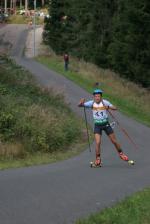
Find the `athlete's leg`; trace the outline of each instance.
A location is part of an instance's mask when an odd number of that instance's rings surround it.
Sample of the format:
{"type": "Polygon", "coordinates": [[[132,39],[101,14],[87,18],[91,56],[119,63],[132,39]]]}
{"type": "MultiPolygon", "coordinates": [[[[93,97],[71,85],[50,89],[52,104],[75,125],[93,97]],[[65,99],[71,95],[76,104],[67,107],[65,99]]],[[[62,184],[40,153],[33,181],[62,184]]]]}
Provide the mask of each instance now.
{"type": "Polygon", "coordinates": [[[120,144],[117,142],[116,137],[112,128],[108,122],[104,128],[104,130],[110,139],[112,143],[113,143],[115,147],[118,152],[122,152],[120,144]]]}
{"type": "Polygon", "coordinates": [[[96,133],[94,137],[95,137],[95,141],[96,147],[95,146],[96,154],[96,158],[99,157],[100,157],[101,153],[100,144],[101,146],[101,135],[96,133]]]}
{"type": "Polygon", "coordinates": [[[128,158],[128,156],[126,156],[123,152],[119,143],[117,142],[116,137],[114,133],[112,133],[108,135],[111,141],[114,145],[119,154],[120,158],[125,161],[126,161],[130,160],[128,158]]]}
{"type": "Polygon", "coordinates": [[[96,147],[95,145],[96,158],[95,165],[100,165],[101,161],[101,147],[100,149],[101,141],[101,135],[97,133],[95,133],[94,137],[95,135],[95,141],[96,147]]]}
{"type": "Polygon", "coordinates": [[[120,144],[118,143],[115,135],[114,132],[108,135],[111,141],[114,145],[116,149],[116,150],[119,152],[117,153],[122,152],[120,144]]]}
{"type": "Polygon", "coordinates": [[[100,150],[101,141],[102,129],[100,125],[95,124],[94,129],[95,144],[96,145],[95,148],[96,158],[95,165],[99,166],[101,162],[101,148],[100,150]]]}

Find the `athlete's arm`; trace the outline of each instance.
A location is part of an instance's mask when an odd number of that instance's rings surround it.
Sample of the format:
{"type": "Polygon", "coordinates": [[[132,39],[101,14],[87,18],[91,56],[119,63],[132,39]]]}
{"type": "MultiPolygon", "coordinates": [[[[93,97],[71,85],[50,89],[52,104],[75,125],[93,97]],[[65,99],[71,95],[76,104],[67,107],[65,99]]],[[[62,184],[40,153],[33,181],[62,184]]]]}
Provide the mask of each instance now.
{"type": "Polygon", "coordinates": [[[79,103],[78,106],[81,107],[92,108],[93,104],[93,100],[85,102],[85,100],[86,99],[82,98],[79,103]]]}
{"type": "Polygon", "coordinates": [[[108,109],[113,110],[117,110],[117,107],[112,104],[108,101],[106,100],[101,101],[103,102],[103,106],[104,105],[106,110],[110,110],[108,109]]]}
{"type": "Polygon", "coordinates": [[[117,110],[117,107],[113,105],[111,106],[106,106],[106,110],[110,110],[108,109],[113,110],[117,110]]]}

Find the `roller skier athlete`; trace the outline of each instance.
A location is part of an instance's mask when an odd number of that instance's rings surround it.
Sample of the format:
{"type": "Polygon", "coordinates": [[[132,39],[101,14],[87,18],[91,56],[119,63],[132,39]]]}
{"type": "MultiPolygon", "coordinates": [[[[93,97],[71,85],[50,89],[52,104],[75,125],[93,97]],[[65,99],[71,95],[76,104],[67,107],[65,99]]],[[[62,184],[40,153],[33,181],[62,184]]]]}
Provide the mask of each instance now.
{"type": "Polygon", "coordinates": [[[117,110],[117,108],[108,101],[102,98],[103,91],[100,89],[96,89],[93,91],[93,95],[94,99],[89,101],[84,101],[86,100],[82,98],[79,103],[78,106],[80,107],[91,108],[93,113],[94,127],[94,135],[96,146],[95,151],[96,155],[96,159],[93,165],[97,167],[101,166],[101,148],[100,150],[101,141],[102,131],[105,131],[118,153],[120,158],[125,161],[129,162],[131,160],[129,160],[127,155],[125,155],[120,145],[117,140],[114,132],[109,122],[108,117],[108,110],[117,110]]]}

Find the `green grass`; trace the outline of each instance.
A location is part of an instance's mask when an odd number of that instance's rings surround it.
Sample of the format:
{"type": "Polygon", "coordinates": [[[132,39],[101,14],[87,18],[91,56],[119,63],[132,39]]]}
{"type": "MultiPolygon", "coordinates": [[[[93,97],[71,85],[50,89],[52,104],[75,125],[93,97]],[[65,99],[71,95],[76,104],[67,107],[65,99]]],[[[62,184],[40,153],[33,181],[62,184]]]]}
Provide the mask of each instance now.
{"type": "Polygon", "coordinates": [[[63,153],[65,158],[75,154],[81,150],[81,148],[85,148],[85,131],[85,125],[71,110],[64,100],[63,96],[54,94],[52,89],[42,88],[37,85],[31,74],[15,64],[10,59],[1,56],[0,59],[0,169],[11,167],[23,166],[28,164],[29,165],[45,163],[55,161],[54,156],[56,153],[58,159],[63,153]]]}
{"type": "Polygon", "coordinates": [[[39,152],[32,154],[28,154],[24,157],[22,159],[20,158],[17,159],[10,155],[9,158],[1,157],[0,158],[0,170],[2,170],[12,168],[26,167],[35,165],[39,165],[48,164],[64,160],[68,159],[77,155],[83,151],[87,146],[87,143],[79,141],[77,142],[76,142],[69,147],[68,146],[66,151],[64,151],[64,150],[56,152],[50,153],[43,153],[39,152]]]}
{"type": "Polygon", "coordinates": [[[65,72],[63,62],[63,57],[59,57],[54,55],[50,56],[39,56],[36,60],[45,65],[49,68],[63,75],[69,79],[76,83],[85,89],[92,94],[94,82],[101,82],[101,87],[104,91],[104,98],[108,99],[119,108],[119,110],[131,117],[149,126],[150,126],[150,103],[149,105],[150,99],[150,92],[126,80],[119,78],[119,76],[108,70],[103,70],[91,64],[83,62],[78,61],[72,58],[69,71],[65,72]]]}
{"type": "MultiPolygon", "coordinates": [[[[31,18],[27,16],[23,15],[13,15],[9,16],[9,17],[7,21],[8,24],[24,24],[28,25],[29,21],[31,21],[31,18]]],[[[44,21],[43,17],[36,17],[36,25],[40,25],[44,23],[44,21]]]]}
{"type": "Polygon", "coordinates": [[[87,219],[80,220],[75,223],[78,224],[128,224],[149,224],[150,222],[150,188],[137,193],[132,196],[127,198],[121,202],[114,206],[110,208],[107,208],[98,213],[90,215],[87,219]]]}

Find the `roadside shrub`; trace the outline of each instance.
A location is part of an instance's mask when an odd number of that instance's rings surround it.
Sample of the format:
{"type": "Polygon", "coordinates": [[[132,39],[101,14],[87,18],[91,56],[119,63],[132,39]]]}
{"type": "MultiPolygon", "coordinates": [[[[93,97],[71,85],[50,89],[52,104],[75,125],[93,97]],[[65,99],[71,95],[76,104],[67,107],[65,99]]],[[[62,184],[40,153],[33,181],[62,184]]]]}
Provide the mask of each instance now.
{"type": "MultiPolygon", "coordinates": [[[[46,89],[38,87],[29,72],[25,71],[21,68],[16,65],[8,59],[3,58],[3,61],[0,65],[0,139],[3,145],[5,145],[3,152],[0,149],[0,154],[7,155],[7,157],[10,151],[11,156],[16,141],[18,145],[21,145],[21,154],[27,154],[22,151],[29,153],[34,153],[38,151],[45,152],[53,152],[59,150],[67,149],[69,145],[73,143],[76,139],[80,138],[81,134],[80,129],[80,125],[78,119],[74,115],[69,108],[64,102],[63,96],[58,95],[54,95],[52,90],[47,88],[46,89]],[[6,148],[9,144],[9,149],[7,153],[6,148]],[[10,147],[11,143],[14,146],[10,147]]],[[[18,154],[14,151],[15,157],[18,154]]]]}

